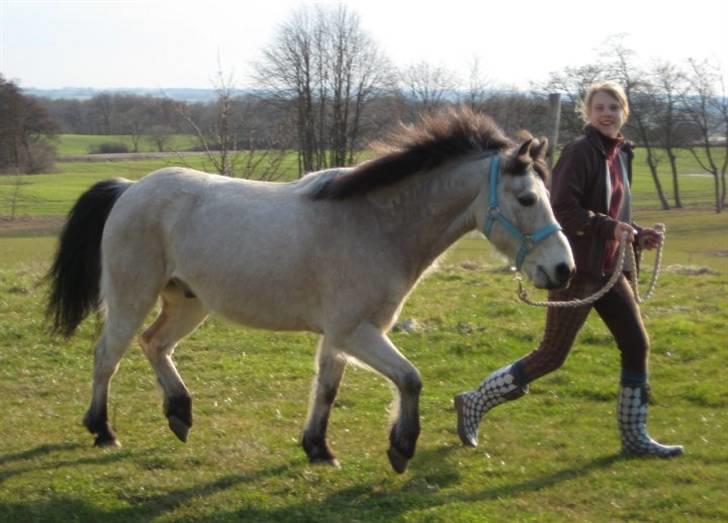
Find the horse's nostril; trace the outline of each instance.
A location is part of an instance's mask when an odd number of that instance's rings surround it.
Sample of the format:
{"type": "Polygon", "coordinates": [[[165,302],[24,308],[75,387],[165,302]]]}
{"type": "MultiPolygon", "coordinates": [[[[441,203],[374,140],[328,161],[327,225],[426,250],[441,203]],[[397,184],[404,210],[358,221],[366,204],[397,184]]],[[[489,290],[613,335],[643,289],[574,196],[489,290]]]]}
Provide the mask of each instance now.
{"type": "Polygon", "coordinates": [[[565,263],[560,263],[555,267],[555,272],[559,282],[563,283],[569,280],[573,275],[575,271],[569,265],[565,263]]]}

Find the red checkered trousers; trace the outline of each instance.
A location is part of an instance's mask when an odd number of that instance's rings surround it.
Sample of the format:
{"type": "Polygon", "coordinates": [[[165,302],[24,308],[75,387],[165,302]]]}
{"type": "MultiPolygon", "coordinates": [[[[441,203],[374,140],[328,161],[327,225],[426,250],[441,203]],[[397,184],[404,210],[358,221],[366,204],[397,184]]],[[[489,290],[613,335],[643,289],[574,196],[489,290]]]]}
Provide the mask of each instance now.
{"type": "MultiPolygon", "coordinates": [[[[649,339],[641,317],[639,308],[627,278],[623,275],[608,293],[591,305],[569,308],[549,308],[546,317],[545,333],[539,347],[519,360],[518,365],[525,382],[530,382],[559,368],[565,361],[574,343],[576,337],[592,309],[595,309],[612,334],[621,353],[621,365],[623,373],[642,375],[646,374],[649,349],[649,339]]],[[[577,273],[568,288],[549,291],[549,301],[562,301],[585,298],[600,289],[609,277],[597,277],[577,273]]]]}

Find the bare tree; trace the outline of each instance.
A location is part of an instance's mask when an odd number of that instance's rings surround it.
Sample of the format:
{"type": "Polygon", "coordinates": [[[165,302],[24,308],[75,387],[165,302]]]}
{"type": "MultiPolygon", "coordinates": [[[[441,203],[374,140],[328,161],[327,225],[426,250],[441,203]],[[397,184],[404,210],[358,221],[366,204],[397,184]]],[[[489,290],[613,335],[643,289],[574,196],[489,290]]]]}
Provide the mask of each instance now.
{"type": "Polygon", "coordinates": [[[80,134],[91,134],[92,132],[88,125],[88,120],[87,116],[88,110],[88,102],[74,99],[60,99],[40,98],[39,100],[48,112],[53,120],[57,122],[61,132],[65,133],[80,134]]]}
{"type": "Polygon", "coordinates": [[[626,126],[636,134],[640,146],[644,147],[646,151],[646,159],[662,209],[666,210],[671,207],[664,194],[658,171],[658,166],[661,160],[661,155],[655,143],[654,136],[654,121],[653,116],[656,112],[654,89],[647,78],[647,74],[634,65],[634,51],[626,47],[623,42],[624,35],[614,35],[606,47],[612,55],[606,55],[612,60],[605,65],[610,76],[618,80],[623,86],[628,99],[630,110],[630,116],[626,126]]]}
{"type": "Polygon", "coordinates": [[[677,165],[677,149],[685,146],[688,142],[680,106],[680,97],[684,90],[684,74],[673,64],[663,61],[654,65],[651,72],[651,91],[656,143],[665,150],[670,164],[673,186],[674,204],[675,208],[682,208],[682,204],[677,165]]]}
{"type": "Polygon", "coordinates": [[[726,77],[728,71],[723,71],[719,70],[717,75],[719,80],[719,93],[713,99],[713,105],[718,115],[720,126],[717,135],[721,137],[723,153],[723,161],[720,169],[721,185],[721,208],[725,208],[726,198],[726,172],[728,165],[728,81],[726,77]]]}
{"type": "Polygon", "coordinates": [[[172,130],[167,126],[163,124],[154,124],[149,129],[149,137],[156,147],[158,152],[165,152],[171,140],[172,130]]]}
{"type": "MultiPolygon", "coordinates": [[[[319,60],[323,57],[315,48],[315,26],[312,13],[308,7],[294,12],[288,20],[281,25],[273,43],[263,51],[263,58],[256,66],[256,80],[273,96],[284,105],[290,100],[295,101],[295,119],[298,142],[298,166],[299,174],[316,170],[322,166],[322,160],[319,156],[318,137],[316,130],[319,126],[318,115],[315,106],[317,79],[316,71],[322,71],[321,67],[316,67],[315,60],[319,60]]],[[[325,100],[320,100],[321,106],[325,105],[325,100]]]]}
{"type": "Polygon", "coordinates": [[[55,151],[49,140],[57,133],[57,127],[43,105],[38,102],[34,97],[24,95],[14,81],[7,81],[0,73],[0,143],[0,171],[7,170],[12,172],[37,173],[52,167],[55,157],[55,151]]]}
{"type": "Polygon", "coordinates": [[[149,111],[147,107],[140,103],[138,103],[122,114],[121,118],[123,129],[129,135],[132,145],[134,153],[138,153],[140,149],[140,142],[149,128],[149,111]]]}
{"type": "Polygon", "coordinates": [[[107,135],[112,134],[115,127],[115,117],[113,97],[110,93],[101,93],[91,98],[90,102],[90,110],[91,116],[94,120],[95,124],[94,134],[98,134],[107,135]]]}
{"type": "MultiPolygon", "coordinates": [[[[277,139],[258,140],[256,128],[245,122],[253,119],[252,110],[254,104],[252,97],[238,96],[231,74],[224,74],[220,65],[214,82],[217,100],[210,106],[195,104],[177,104],[177,113],[192,131],[196,138],[206,160],[204,168],[226,176],[265,180],[273,180],[282,177],[285,168],[284,161],[288,151],[285,130],[280,129],[276,134],[277,139]]],[[[184,158],[179,157],[180,162],[185,163],[184,158]]]]}
{"type": "Polygon", "coordinates": [[[406,67],[401,74],[401,80],[402,88],[406,95],[414,105],[414,113],[431,113],[442,107],[448,101],[448,96],[453,95],[458,85],[458,81],[454,72],[443,66],[435,66],[423,61],[406,67]]]}
{"type": "Polygon", "coordinates": [[[282,106],[288,106],[292,101],[295,112],[295,126],[297,133],[299,168],[301,174],[334,165],[343,165],[351,162],[362,134],[363,115],[366,107],[377,93],[387,86],[391,67],[374,42],[362,29],[358,16],[342,5],[334,8],[304,6],[295,12],[279,29],[271,45],[264,49],[262,58],[255,66],[257,83],[282,106]]]}
{"type": "Polygon", "coordinates": [[[689,150],[700,166],[714,177],[715,212],[720,214],[725,203],[726,191],[726,185],[725,176],[728,165],[728,143],[723,142],[723,160],[720,161],[713,145],[713,136],[728,136],[728,110],[726,98],[725,85],[720,71],[713,67],[706,61],[700,61],[691,58],[688,62],[688,90],[680,96],[687,116],[700,137],[697,144],[693,143],[689,145],[689,150]],[[719,84],[722,91],[721,96],[717,95],[717,91],[719,84]]]}
{"type": "Polygon", "coordinates": [[[234,150],[235,142],[231,133],[231,109],[234,92],[232,75],[226,75],[219,66],[215,81],[216,100],[214,104],[214,119],[210,125],[206,125],[193,116],[186,105],[178,104],[179,115],[188,125],[192,130],[214,171],[222,175],[233,176],[237,157],[234,150]]]}
{"type": "Polygon", "coordinates": [[[483,75],[480,64],[480,59],[476,56],[471,61],[469,65],[467,84],[461,103],[476,111],[481,111],[484,103],[487,97],[490,83],[487,78],[483,75]]]}
{"type": "Polygon", "coordinates": [[[387,60],[370,37],[361,29],[359,16],[340,6],[327,15],[322,15],[327,32],[327,44],[323,47],[328,57],[327,62],[329,73],[325,76],[328,80],[331,97],[331,107],[329,128],[330,158],[329,165],[344,165],[353,163],[355,151],[359,145],[357,142],[362,128],[362,118],[364,110],[373,97],[383,88],[392,83],[392,70],[387,60]]]}

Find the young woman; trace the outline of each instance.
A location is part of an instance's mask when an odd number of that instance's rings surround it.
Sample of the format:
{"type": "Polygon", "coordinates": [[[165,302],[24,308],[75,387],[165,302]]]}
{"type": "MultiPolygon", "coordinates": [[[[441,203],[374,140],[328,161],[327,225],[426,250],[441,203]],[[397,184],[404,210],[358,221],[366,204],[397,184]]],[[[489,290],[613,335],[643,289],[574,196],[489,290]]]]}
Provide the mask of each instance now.
{"type": "MultiPolygon", "coordinates": [[[[557,301],[586,297],[601,288],[614,271],[617,262],[619,241],[625,233],[637,248],[654,249],[662,239],[655,229],[637,227],[632,223],[630,194],[632,150],[620,132],[629,115],[627,98],[621,87],[613,82],[601,82],[591,86],[583,100],[582,112],[586,125],[583,136],[566,146],[553,172],[551,195],[553,209],[572,247],[577,269],[569,288],[549,292],[549,300],[557,301]]],[[[648,435],[646,425],[649,392],[647,369],[649,342],[636,301],[626,277],[634,277],[635,267],[628,267],[612,289],[593,304],[572,308],[548,308],[544,338],[538,348],[515,362],[496,371],[483,381],[477,390],[455,396],[459,436],[465,445],[476,447],[479,422],[483,415],[496,405],[521,397],[528,391],[528,383],[562,366],[579,331],[593,307],[610,330],[621,353],[621,375],[617,414],[623,450],[626,454],[668,457],[682,454],[684,447],[659,444],[648,435]]]]}

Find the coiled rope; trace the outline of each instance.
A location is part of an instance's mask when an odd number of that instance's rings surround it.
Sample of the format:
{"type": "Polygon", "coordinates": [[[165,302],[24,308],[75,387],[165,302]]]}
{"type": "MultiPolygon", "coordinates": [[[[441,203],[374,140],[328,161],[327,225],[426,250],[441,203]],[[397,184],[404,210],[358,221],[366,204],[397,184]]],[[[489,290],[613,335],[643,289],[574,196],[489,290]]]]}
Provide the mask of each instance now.
{"type": "MultiPolygon", "coordinates": [[[[617,266],[609,279],[602,288],[586,298],[563,301],[532,301],[523,285],[520,273],[516,273],[516,279],[518,283],[518,298],[525,303],[533,306],[559,308],[573,308],[593,304],[608,292],[615,284],[622,274],[626,256],[630,256],[631,267],[636,268],[635,255],[631,245],[627,249],[627,234],[624,234],[620,240],[617,266]]],[[[653,294],[661,268],[666,230],[664,223],[654,224],[654,228],[661,236],[656,253],[653,271],[644,298],[640,296],[636,274],[629,280],[637,303],[641,304],[650,299],[653,294]]]]}

